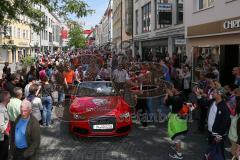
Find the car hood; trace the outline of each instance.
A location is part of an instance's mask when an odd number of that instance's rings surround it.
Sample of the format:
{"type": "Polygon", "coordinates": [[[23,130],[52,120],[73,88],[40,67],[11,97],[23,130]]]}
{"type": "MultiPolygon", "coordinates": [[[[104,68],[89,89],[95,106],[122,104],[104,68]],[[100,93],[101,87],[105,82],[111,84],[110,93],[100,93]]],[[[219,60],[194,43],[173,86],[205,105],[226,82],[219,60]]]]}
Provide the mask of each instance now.
{"type": "Polygon", "coordinates": [[[119,103],[121,103],[121,98],[120,98],[117,96],[110,96],[106,97],[79,97],[75,98],[73,102],[70,107],[71,114],[72,113],[84,114],[87,116],[98,116],[113,112],[113,111],[117,110],[119,103]]]}

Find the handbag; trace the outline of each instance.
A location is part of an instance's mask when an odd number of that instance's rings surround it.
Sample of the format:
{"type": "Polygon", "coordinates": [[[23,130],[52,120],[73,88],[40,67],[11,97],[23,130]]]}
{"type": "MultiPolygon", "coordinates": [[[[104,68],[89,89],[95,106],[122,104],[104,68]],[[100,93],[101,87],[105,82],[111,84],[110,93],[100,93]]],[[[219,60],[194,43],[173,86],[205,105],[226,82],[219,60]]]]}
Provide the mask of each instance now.
{"type": "Polygon", "coordinates": [[[214,143],[216,144],[212,144],[205,155],[205,156],[204,160],[224,160],[223,154],[221,153],[222,151],[221,152],[221,147],[220,143],[214,143]]]}

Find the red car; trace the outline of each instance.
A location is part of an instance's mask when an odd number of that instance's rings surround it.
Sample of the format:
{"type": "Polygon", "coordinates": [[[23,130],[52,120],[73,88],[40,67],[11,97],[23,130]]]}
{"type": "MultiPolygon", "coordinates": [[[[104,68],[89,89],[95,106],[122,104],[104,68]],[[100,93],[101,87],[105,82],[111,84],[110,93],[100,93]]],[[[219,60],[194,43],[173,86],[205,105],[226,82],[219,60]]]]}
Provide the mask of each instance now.
{"type": "Polygon", "coordinates": [[[70,109],[71,118],[70,125],[70,132],[80,137],[85,137],[108,136],[124,136],[128,135],[132,128],[132,121],[131,117],[130,108],[128,104],[124,101],[122,97],[117,94],[112,82],[106,81],[103,82],[96,81],[92,82],[84,82],[79,84],[77,88],[76,93],[72,97],[72,102],[69,109],[70,109]]]}

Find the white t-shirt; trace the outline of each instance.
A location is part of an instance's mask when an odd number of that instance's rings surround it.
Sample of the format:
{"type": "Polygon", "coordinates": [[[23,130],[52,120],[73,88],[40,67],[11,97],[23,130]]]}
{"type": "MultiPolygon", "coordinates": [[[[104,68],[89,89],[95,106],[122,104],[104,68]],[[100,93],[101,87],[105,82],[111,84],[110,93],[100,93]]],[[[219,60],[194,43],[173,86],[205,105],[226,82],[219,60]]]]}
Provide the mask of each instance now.
{"type": "Polygon", "coordinates": [[[209,112],[208,119],[208,131],[212,132],[212,128],[215,121],[216,116],[217,112],[217,109],[216,102],[214,102],[211,107],[209,112]]]}
{"type": "Polygon", "coordinates": [[[126,80],[130,80],[130,78],[126,70],[122,69],[123,70],[116,69],[115,71],[114,69],[113,76],[114,80],[118,83],[122,83],[128,81],[126,80]]]}

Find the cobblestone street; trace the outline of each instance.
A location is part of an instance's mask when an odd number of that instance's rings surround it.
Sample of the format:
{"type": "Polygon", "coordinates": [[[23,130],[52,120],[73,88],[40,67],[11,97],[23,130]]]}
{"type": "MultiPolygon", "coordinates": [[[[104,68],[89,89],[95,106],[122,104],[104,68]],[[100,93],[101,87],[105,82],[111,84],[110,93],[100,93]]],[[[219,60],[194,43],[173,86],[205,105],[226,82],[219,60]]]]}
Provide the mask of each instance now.
{"type": "MultiPolygon", "coordinates": [[[[166,160],[170,159],[168,155],[171,152],[169,140],[166,133],[166,124],[151,124],[146,128],[144,128],[139,124],[135,121],[133,129],[131,133],[126,137],[119,138],[115,137],[95,138],[89,138],[81,139],[75,136],[70,134],[68,128],[68,123],[58,119],[54,122],[53,128],[42,128],[42,138],[41,145],[40,149],[38,153],[38,159],[41,160],[49,159],[54,160],[96,160],[94,159],[103,160],[166,160]]],[[[201,160],[203,156],[204,152],[207,148],[207,142],[205,136],[193,133],[194,131],[193,126],[189,126],[191,130],[185,140],[184,149],[184,159],[188,160],[192,159],[197,160],[201,160]]],[[[57,108],[56,110],[61,116],[62,109],[57,108]]],[[[64,113],[65,119],[68,113],[64,113]]]]}

